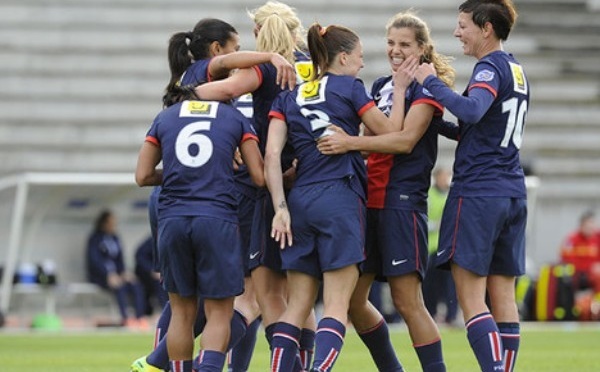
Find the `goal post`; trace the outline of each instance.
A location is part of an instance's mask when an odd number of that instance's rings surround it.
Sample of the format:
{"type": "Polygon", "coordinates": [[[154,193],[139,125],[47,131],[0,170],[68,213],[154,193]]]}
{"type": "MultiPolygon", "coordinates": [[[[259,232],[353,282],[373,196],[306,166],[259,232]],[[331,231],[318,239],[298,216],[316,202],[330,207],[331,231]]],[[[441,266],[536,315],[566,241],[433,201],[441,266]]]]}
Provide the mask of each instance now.
{"type": "Polygon", "coordinates": [[[128,189],[141,198],[150,191],[141,190],[134,181],[134,173],[92,173],[80,172],[74,173],[56,172],[28,172],[15,175],[11,175],[0,178],[0,195],[14,188],[14,199],[5,204],[12,204],[12,209],[10,213],[8,231],[8,239],[3,238],[1,244],[5,245],[6,251],[0,289],[0,312],[6,314],[9,309],[14,276],[21,251],[26,225],[26,214],[29,200],[32,195],[31,189],[35,186],[66,186],[79,188],[89,186],[101,187],[112,186],[117,186],[128,189]]]}

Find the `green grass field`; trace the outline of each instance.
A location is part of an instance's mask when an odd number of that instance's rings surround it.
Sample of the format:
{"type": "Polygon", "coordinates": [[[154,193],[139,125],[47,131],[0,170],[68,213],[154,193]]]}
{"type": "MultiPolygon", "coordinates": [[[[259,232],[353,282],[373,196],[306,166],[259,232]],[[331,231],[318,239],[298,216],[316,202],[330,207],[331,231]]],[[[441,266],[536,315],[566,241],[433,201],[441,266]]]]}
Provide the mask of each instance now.
{"type": "MultiPolygon", "coordinates": [[[[72,332],[0,332],[0,371],[7,372],[33,371],[56,372],[126,372],[131,362],[140,356],[149,353],[152,343],[152,334],[109,331],[85,332],[72,332]]],[[[548,371],[591,372],[600,370],[599,350],[600,346],[600,328],[598,324],[578,325],[554,325],[549,326],[537,325],[529,327],[525,326],[522,335],[521,348],[516,370],[525,372],[548,371]]],[[[442,331],[444,354],[448,371],[461,372],[474,372],[479,369],[469,347],[463,329],[447,329],[442,331]]],[[[349,330],[344,347],[334,369],[338,371],[352,372],[376,371],[368,353],[354,332],[349,330]]],[[[392,338],[398,354],[406,370],[411,372],[420,371],[417,358],[411,346],[406,329],[400,327],[392,332],[392,338]]],[[[261,329],[250,371],[268,371],[269,352],[261,329]]]]}

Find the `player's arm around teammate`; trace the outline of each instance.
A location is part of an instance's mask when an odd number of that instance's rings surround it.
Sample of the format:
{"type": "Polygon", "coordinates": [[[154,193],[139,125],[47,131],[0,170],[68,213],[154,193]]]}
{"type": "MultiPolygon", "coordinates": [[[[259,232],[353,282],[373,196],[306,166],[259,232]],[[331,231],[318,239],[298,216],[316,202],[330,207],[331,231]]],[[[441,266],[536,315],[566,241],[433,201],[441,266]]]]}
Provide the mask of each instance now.
{"type": "Polygon", "coordinates": [[[523,169],[520,164],[519,156],[529,99],[529,85],[523,68],[513,56],[503,50],[503,41],[507,40],[517,16],[512,0],[479,1],[468,0],[459,5],[458,24],[453,33],[461,42],[463,53],[478,59],[467,88],[462,96],[441,85],[429,65],[424,64],[416,71],[416,78],[459,120],[460,138],[456,151],[452,184],[442,220],[437,259],[438,265],[450,265],[455,282],[459,303],[463,312],[470,344],[482,371],[513,370],[519,346],[519,316],[515,300],[515,277],[524,274],[525,254],[526,194],[523,169]],[[490,295],[491,311],[486,304],[486,293],[490,295]]]}

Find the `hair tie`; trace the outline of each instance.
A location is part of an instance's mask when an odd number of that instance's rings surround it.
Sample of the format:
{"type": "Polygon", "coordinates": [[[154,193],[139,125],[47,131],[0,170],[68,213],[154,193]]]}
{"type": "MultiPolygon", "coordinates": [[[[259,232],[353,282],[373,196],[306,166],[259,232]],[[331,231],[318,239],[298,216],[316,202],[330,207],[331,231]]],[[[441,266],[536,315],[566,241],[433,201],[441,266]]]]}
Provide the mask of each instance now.
{"type": "Polygon", "coordinates": [[[320,27],[319,32],[319,33],[321,37],[325,36],[325,35],[327,31],[328,26],[324,27],[320,27]]]}

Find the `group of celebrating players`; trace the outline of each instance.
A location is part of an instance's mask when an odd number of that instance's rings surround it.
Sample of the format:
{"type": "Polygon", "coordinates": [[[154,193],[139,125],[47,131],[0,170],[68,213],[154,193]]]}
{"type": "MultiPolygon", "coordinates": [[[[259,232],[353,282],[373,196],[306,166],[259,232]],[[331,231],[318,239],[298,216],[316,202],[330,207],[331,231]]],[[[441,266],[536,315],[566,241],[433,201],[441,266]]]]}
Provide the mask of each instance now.
{"type": "Polygon", "coordinates": [[[462,42],[464,54],[478,59],[464,94],[453,92],[454,71],[447,57],[435,52],[427,25],[410,10],[393,16],[386,27],[387,55],[392,74],[377,79],[369,92],[357,77],[364,63],[359,35],[344,26],[312,24],[305,37],[295,9],[273,0],[248,13],[254,21],[257,52],[239,52],[239,37],[234,27],[218,19],[202,19],[192,31],[173,34],[169,44],[170,81],[163,98],[164,110],[156,116],[139,153],[135,181],[141,186],[155,186],[150,199],[150,216],[157,247],[159,270],[170,300],[158,321],[154,351],[132,363],[131,371],[222,371],[229,350],[229,371],[248,371],[258,325],[262,321],[271,352],[271,372],[331,371],[342,348],[347,324],[352,323],[379,371],[404,371],[391,344],[385,319],[367,299],[372,282],[388,280],[394,305],[405,321],[423,372],[446,371],[439,331],[423,302],[421,284],[428,264],[452,270],[470,344],[482,371],[513,371],[519,346],[519,317],[514,298],[514,278],[524,273],[526,204],[525,182],[519,156],[529,99],[529,86],[521,64],[502,48],[515,22],[516,12],[511,0],[467,0],[459,6],[458,24],[453,34],[462,42]],[[457,140],[453,181],[443,216],[436,262],[427,262],[427,194],[437,154],[437,135],[457,140]],[[323,314],[317,322],[313,308],[322,284],[323,314]],[[443,120],[444,108],[458,118],[458,124],[443,120]],[[200,353],[193,359],[194,340],[201,332],[200,353]]]}

